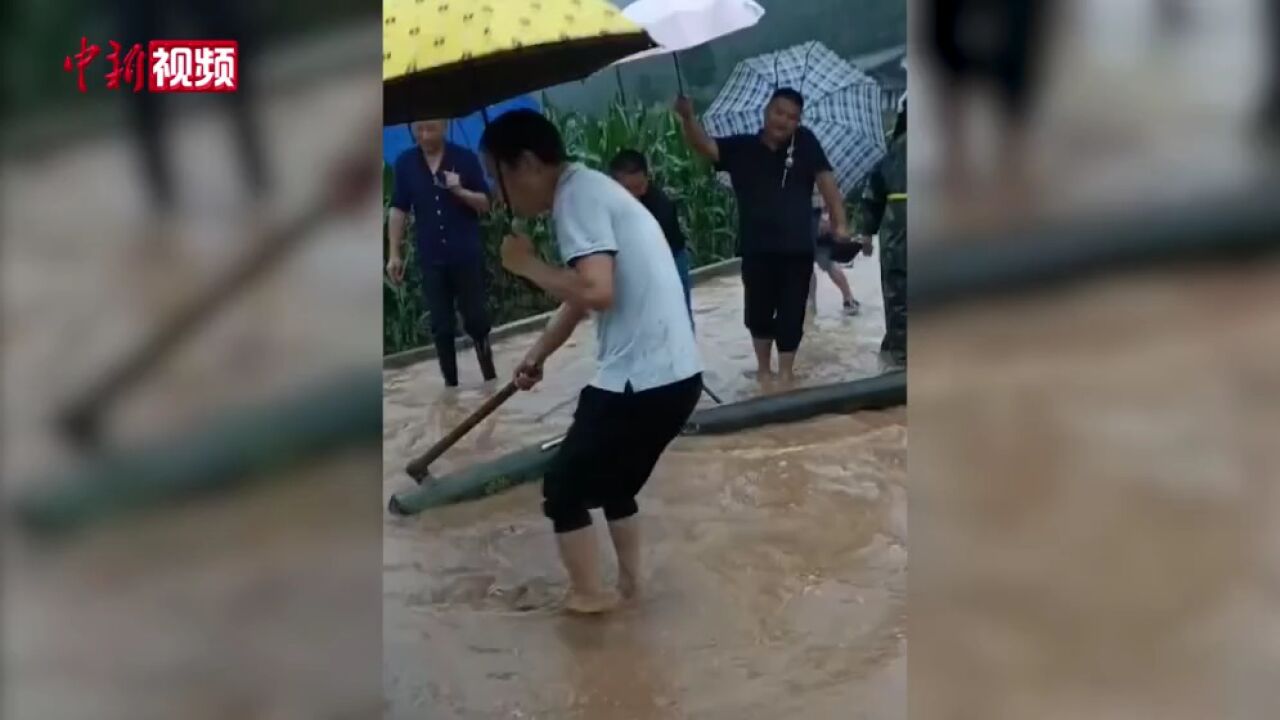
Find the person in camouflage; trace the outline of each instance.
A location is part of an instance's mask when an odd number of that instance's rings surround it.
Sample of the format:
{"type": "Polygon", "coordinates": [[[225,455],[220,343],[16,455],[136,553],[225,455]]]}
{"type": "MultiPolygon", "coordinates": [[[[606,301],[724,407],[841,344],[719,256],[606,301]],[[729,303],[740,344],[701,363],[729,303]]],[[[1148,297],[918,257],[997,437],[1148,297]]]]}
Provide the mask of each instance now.
{"type": "Polygon", "coordinates": [[[868,238],[878,232],[880,236],[880,260],[886,331],[880,350],[882,360],[888,367],[905,368],[907,349],[907,307],[906,284],[907,243],[907,110],[905,97],[889,142],[888,152],[869,176],[861,200],[862,216],[865,222],[859,242],[869,243],[868,238]]]}

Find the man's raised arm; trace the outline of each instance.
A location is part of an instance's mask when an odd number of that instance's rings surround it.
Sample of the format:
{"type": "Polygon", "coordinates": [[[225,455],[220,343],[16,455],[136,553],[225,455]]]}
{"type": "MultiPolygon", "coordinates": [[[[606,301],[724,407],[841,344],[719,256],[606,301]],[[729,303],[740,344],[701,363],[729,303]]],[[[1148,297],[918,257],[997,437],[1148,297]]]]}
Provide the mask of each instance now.
{"type": "Polygon", "coordinates": [[[697,153],[713,163],[718,163],[720,159],[718,146],[714,138],[710,137],[695,116],[692,103],[688,97],[681,96],[676,99],[674,108],[681,122],[683,133],[687,144],[697,153]]]}

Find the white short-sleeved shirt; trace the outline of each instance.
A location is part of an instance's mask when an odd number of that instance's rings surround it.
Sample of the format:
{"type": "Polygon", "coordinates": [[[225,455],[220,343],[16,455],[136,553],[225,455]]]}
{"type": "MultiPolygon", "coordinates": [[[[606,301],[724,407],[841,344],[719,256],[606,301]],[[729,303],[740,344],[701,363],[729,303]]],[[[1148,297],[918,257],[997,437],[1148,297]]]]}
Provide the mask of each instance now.
{"type": "Polygon", "coordinates": [[[567,167],[558,182],[552,211],[554,230],[562,259],[568,264],[588,255],[611,252],[615,259],[613,304],[609,310],[592,313],[596,322],[598,371],[591,384],[603,390],[622,393],[629,384],[637,392],[675,383],[692,377],[703,369],[676,264],[660,225],[644,206],[612,178],[575,162],[567,167]]]}

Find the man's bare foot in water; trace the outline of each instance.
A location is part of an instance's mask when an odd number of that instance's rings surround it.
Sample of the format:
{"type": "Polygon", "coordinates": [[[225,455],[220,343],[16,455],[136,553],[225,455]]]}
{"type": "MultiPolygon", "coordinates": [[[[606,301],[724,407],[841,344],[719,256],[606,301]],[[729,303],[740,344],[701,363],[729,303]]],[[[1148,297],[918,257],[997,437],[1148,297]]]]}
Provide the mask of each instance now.
{"type": "Polygon", "coordinates": [[[585,593],[571,589],[564,599],[563,608],[566,612],[587,615],[607,612],[615,608],[618,603],[618,596],[609,592],[585,593]]]}
{"type": "Polygon", "coordinates": [[[634,600],[638,597],[640,590],[639,583],[634,579],[626,577],[620,577],[617,586],[617,591],[620,598],[623,602],[630,602],[634,600]]]}
{"type": "Polygon", "coordinates": [[[634,516],[610,522],[608,527],[617,556],[618,564],[617,592],[623,601],[630,601],[637,596],[640,584],[641,553],[640,548],[640,528],[638,516],[634,516]]]}
{"type": "Polygon", "coordinates": [[[617,601],[612,593],[601,590],[603,584],[600,577],[598,558],[598,543],[593,525],[588,525],[579,529],[557,534],[556,539],[569,579],[569,591],[564,600],[564,610],[571,613],[588,614],[601,613],[613,608],[617,601]]]}

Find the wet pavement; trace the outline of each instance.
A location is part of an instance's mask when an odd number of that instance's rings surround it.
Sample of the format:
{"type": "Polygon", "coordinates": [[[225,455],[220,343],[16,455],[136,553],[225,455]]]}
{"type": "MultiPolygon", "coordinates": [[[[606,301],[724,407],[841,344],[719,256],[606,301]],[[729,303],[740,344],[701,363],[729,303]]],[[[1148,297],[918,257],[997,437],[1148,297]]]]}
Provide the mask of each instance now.
{"type": "MultiPolygon", "coordinates": [[[[799,717],[906,718],[906,411],[902,408],[769,427],[717,438],[680,438],[670,447],[641,496],[646,594],[640,603],[600,618],[571,618],[555,609],[565,586],[549,523],[540,514],[540,487],[530,484],[480,501],[384,521],[384,688],[387,718],[720,719],[799,717]]],[[[402,467],[497,388],[483,386],[471,357],[462,356],[462,390],[444,392],[433,360],[384,373],[384,497],[412,486],[402,467]]],[[[534,392],[519,394],[432,467],[437,475],[559,434],[571,418],[577,391],[592,375],[594,341],[587,323],[547,366],[546,381],[534,392]]],[[[838,293],[825,277],[819,279],[819,306],[798,357],[802,385],[818,385],[874,375],[883,323],[876,258],[861,258],[849,273],[863,316],[842,317],[838,293]]],[[[695,306],[708,383],[726,402],[759,395],[758,383],[743,372],[755,364],[741,319],[741,285],[737,277],[721,277],[694,288],[695,306]]],[[[500,373],[508,372],[536,337],[527,333],[495,344],[500,373]]]]}
{"type": "MultiPolygon", "coordinates": [[[[379,549],[378,451],[375,447],[309,465],[233,494],[121,520],[50,546],[36,546],[5,525],[3,607],[5,690],[0,715],[11,719],[109,720],[372,717],[378,709],[379,616],[376,612],[379,549]]],[[[242,196],[224,117],[181,116],[172,129],[183,212],[169,227],[151,228],[145,220],[131,144],[110,136],[60,149],[50,157],[9,163],[4,167],[3,382],[5,493],[45,478],[51,469],[74,461],[47,422],[62,400],[138,338],[176,299],[207,283],[251,242],[256,213],[285,216],[311,199],[329,148],[339,153],[368,122],[368,108],[377,106],[381,86],[357,68],[329,76],[321,86],[291,88],[263,106],[265,128],[281,194],[268,206],[242,196]]],[[[261,399],[314,376],[360,363],[372,370],[381,351],[379,249],[369,234],[381,211],[373,193],[366,209],[343,221],[327,223],[252,291],[232,303],[122,401],[107,427],[122,443],[178,430],[238,402],[261,399]]]]}

